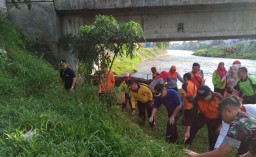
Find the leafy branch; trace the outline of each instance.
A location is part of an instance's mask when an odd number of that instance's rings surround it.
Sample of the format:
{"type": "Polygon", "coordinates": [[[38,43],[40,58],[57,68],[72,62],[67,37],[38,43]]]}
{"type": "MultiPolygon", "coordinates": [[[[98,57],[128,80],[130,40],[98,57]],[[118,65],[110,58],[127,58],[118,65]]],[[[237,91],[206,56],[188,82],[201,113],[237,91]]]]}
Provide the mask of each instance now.
{"type": "Polygon", "coordinates": [[[85,78],[87,81],[91,78],[89,77],[94,69],[94,65],[97,65],[101,70],[103,66],[108,66],[111,71],[111,69],[114,61],[117,56],[122,55],[130,56],[132,59],[134,50],[137,46],[139,41],[145,41],[143,31],[141,27],[138,23],[132,21],[128,22],[119,23],[113,16],[107,16],[97,15],[94,24],[81,26],[79,35],[74,37],[69,37],[74,39],[72,39],[72,43],[70,48],[77,54],[79,60],[86,65],[85,78]]]}

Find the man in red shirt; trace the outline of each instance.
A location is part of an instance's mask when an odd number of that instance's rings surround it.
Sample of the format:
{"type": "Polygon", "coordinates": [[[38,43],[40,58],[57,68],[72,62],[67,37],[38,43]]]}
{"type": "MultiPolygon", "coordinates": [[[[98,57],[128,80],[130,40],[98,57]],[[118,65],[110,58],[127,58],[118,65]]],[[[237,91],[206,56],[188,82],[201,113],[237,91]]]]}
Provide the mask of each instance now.
{"type": "Polygon", "coordinates": [[[197,89],[202,85],[204,84],[204,81],[202,73],[200,71],[200,65],[198,63],[194,63],[192,68],[191,77],[191,81],[196,85],[197,89]]]}

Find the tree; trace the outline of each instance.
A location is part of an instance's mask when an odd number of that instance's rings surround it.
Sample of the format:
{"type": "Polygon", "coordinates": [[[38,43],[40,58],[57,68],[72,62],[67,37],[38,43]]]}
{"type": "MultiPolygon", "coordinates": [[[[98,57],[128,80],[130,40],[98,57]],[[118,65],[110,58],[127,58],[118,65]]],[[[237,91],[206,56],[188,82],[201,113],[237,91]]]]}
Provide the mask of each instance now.
{"type": "Polygon", "coordinates": [[[83,62],[86,65],[85,78],[88,81],[92,72],[94,68],[94,64],[101,68],[106,65],[110,67],[108,68],[111,70],[113,63],[115,59],[118,55],[124,55],[128,56],[133,57],[133,51],[137,46],[139,41],[144,41],[144,36],[143,31],[141,27],[138,23],[132,21],[128,22],[119,23],[114,17],[110,16],[105,16],[97,15],[95,22],[91,25],[85,25],[80,28],[80,34],[73,39],[72,48],[77,55],[79,60],[83,62]]]}

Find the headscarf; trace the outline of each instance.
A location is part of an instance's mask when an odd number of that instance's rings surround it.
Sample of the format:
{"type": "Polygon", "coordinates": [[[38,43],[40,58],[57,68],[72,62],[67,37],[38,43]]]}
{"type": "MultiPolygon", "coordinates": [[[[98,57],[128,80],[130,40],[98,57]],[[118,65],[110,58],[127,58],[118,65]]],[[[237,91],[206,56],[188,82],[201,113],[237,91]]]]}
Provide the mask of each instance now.
{"type": "Polygon", "coordinates": [[[177,79],[178,75],[178,73],[176,71],[176,66],[172,65],[169,72],[169,75],[171,79],[177,79]]]}
{"type": "Polygon", "coordinates": [[[225,76],[227,72],[224,66],[222,70],[220,67],[220,65],[223,64],[224,65],[223,61],[222,63],[221,61],[218,65],[218,68],[216,70],[216,74],[220,76],[221,79],[225,76]]]}
{"type": "Polygon", "coordinates": [[[166,80],[166,79],[169,74],[168,72],[164,71],[163,70],[160,74],[160,75],[157,76],[153,79],[156,80],[160,78],[164,79],[162,80],[166,80]]]}
{"type": "Polygon", "coordinates": [[[237,60],[235,61],[234,61],[232,66],[234,67],[235,73],[237,76],[238,70],[241,66],[241,62],[237,60]]]}
{"type": "Polygon", "coordinates": [[[232,65],[237,64],[241,65],[241,62],[238,60],[236,60],[232,63],[234,64],[232,65]]]}

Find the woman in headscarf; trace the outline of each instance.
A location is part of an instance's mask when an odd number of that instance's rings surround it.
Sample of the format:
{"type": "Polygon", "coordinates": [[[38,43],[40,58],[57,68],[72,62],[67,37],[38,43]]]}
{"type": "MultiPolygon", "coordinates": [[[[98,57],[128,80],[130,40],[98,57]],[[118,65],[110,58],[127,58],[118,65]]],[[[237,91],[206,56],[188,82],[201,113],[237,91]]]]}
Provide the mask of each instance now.
{"type": "Polygon", "coordinates": [[[241,66],[241,62],[239,60],[235,60],[233,63],[232,68],[233,66],[236,78],[238,78],[238,74],[237,76],[238,70],[241,66]]]}
{"type": "Polygon", "coordinates": [[[169,74],[167,81],[167,83],[166,87],[169,89],[173,89],[177,91],[178,92],[177,84],[177,80],[178,80],[182,83],[183,83],[183,79],[182,78],[179,74],[180,73],[176,72],[176,66],[172,65],[170,69],[169,74]]]}
{"type": "Polygon", "coordinates": [[[225,76],[227,72],[224,66],[224,64],[225,63],[221,62],[218,64],[218,68],[214,71],[212,79],[212,82],[214,86],[214,92],[217,92],[222,94],[223,95],[224,95],[225,89],[226,84],[225,83],[221,81],[224,76],[225,76]]]}
{"type": "Polygon", "coordinates": [[[237,76],[236,71],[234,66],[231,66],[230,69],[222,79],[223,80],[221,80],[223,84],[226,84],[224,95],[224,97],[227,97],[233,93],[233,88],[234,90],[235,83],[237,79],[237,76]]]}

